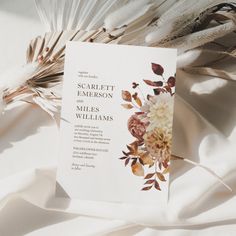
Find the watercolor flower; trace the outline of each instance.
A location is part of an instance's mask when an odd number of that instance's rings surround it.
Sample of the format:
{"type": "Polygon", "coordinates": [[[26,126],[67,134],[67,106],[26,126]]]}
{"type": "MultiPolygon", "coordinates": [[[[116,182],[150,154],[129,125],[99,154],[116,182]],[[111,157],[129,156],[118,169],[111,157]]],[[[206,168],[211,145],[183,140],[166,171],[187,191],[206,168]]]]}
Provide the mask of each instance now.
{"type": "Polygon", "coordinates": [[[150,93],[143,93],[140,83],[132,82],[132,91],[122,90],[121,96],[125,103],[121,104],[126,110],[133,111],[127,122],[128,130],[135,139],[132,143],[126,145],[126,150],[122,151],[122,155],[119,159],[123,161],[125,166],[130,166],[133,174],[137,176],[143,176],[144,181],[144,187],[140,190],[145,191],[155,189],[161,191],[160,183],[166,181],[165,175],[169,173],[169,163],[171,155],[172,131],[173,105],[173,96],[175,93],[175,77],[171,76],[168,80],[164,78],[164,69],[161,64],[151,63],[151,68],[157,79],[153,80],[143,79],[145,86],[149,86],[150,93]]]}
{"type": "Polygon", "coordinates": [[[133,115],[129,118],[128,123],[128,129],[131,134],[136,138],[139,140],[142,140],[143,138],[143,136],[146,132],[146,128],[147,124],[146,124],[139,119],[138,115],[134,114],[136,115],[133,115]]]}
{"type": "Polygon", "coordinates": [[[147,132],[157,127],[164,127],[168,129],[171,129],[172,125],[173,109],[173,99],[167,94],[161,94],[157,96],[154,96],[147,101],[145,105],[141,108],[142,111],[146,113],[146,117],[142,118],[143,123],[144,121],[149,122],[149,124],[147,128],[147,132]]]}
{"type": "Polygon", "coordinates": [[[154,157],[159,161],[157,162],[162,162],[169,158],[171,154],[171,151],[172,135],[170,131],[170,130],[162,128],[156,128],[148,132],[143,136],[144,140],[145,147],[146,147],[148,152],[154,157]]]}

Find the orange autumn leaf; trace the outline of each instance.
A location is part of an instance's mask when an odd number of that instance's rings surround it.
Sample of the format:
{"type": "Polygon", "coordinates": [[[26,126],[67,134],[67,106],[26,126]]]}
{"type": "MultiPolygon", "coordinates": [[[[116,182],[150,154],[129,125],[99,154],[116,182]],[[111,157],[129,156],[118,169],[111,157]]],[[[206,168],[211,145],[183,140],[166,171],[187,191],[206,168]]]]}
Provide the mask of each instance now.
{"type": "Polygon", "coordinates": [[[136,96],[135,101],[137,104],[137,105],[141,107],[142,106],[142,102],[138,96],[137,98],[136,96]]]}
{"type": "Polygon", "coordinates": [[[153,185],[152,185],[150,186],[149,186],[142,188],[142,191],[146,191],[151,189],[153,185]]]}
{"type": "Polygon", "coordinates": [[[153,184],[155,181],[155,179],[151,179],[153,180],[148,180],[144,183],[145,185],[148,184],[153,184]]]}
{"type": "Polygon", "coordinates": [[[148,179],[152,178],[155,174],[156,173],[150,173],[146,175],[144,179],[148,179]]]}
{"type": "Polygon", "coordinates": [[[131,102],[132,98],[132,97],[129,91],[122,90],[122,96],[123,100],[130,102],[131,102]]]}
{"type": "Polygon", "coordinates": [[[144,176],[144,171],[143,166],[139,163],[137,163],[131,166],[133,174],[139,176],[144,176]]]}
{"type": "Polygon", "coordinates": [[[166,181],[166,180],[163,174],[159,172],[156,173],[156,174],[159,180],[162,181],[166,181]]]}
{"type": "Polygon", "coordinates": [[[138,155],[138,147],[137,142],[134,142],[129,145],[127,145],[128,151],[129,149],[130,154],[134,155],[138,155]]]}

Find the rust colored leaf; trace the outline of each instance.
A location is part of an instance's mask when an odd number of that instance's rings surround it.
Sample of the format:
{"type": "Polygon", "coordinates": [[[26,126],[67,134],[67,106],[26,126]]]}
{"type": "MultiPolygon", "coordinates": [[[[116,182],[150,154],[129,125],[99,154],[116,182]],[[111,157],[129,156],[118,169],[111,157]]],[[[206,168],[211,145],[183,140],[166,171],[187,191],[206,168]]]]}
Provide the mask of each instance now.
{"type": "Polygon", "coordinates": [[[133,144],[127,145],[127,147],[130,152],[128,152],[132,155],[136,155],[137,153],[138,146],[136,142],[131,143],[133,144]]]}
{"type": "Polygon", "coordinates": [[[132,164],[132,168],[131,166],[133,174],[139,176],[143,176],[144,175],[144,171],[143,166],[139,163],[137,163],[133,165],[132,164]]]}
{"type": "Polygon", "coordinates": [[[159,180],[162,181],[166,181],[166,180],[163,174],[159,172],[156,173],[156,174],[159,180]]]}
{"type": "Polygon", "coordinates": [[[146,175],[144,179],[148,179],[152,178],[155,174],[156,173],[150,173],[146,175]]]}
{"type": "Polygon", "coordinates": [[[155,83],[153,81],[149,80],[144,80],[144,82],[148,85],[156,87],[155,83]]]}
{"type": "Polygon", "coordinates": [[[130,104],[122,104],[122,106],[126,109],[132,109],[134,107],[130,104]]]}
{"type": "Polygon", "coordinates": [[[126,146],[130,152],[131,151],[133,150],[131,146],[130,145],[126,145],[126,146]]]}
{"type": "Polygon", "coordinates": [[[129,154],[123,151],[121,152],[126,156],[130,155],[129,154]]]}
{"type": "Polygon", "coordinates": [[[132,166],[136,164],[137,160],[137,158],[136,158],[132,161],[131,166],[132,166]]]}
{"type": "Polygon", "coordinates": [[[162,66],[158,64],[154,63],[150,64],[152,65],[152,70],[155,74],[160,75],[162,76],[164,72],[164,70],[162,66]]]}
{"type": "Polygon", "coordinates": [[[145,114],[145,112],[135,112],[135,114],[140,115],[145,114]]]}
{"type": "Polygon", "coordinates": [[[142,191],[146,191],[151,189],[152,188],[152,184],[151,186],[149,186],[142,188],[142,191]]]}
{"type": "Polygon", "coordinates": [[[148,180],[143,184],[152,184],[156,181],[153,179],[152,180],[148,180]]]}
{"type": "Polygon", "coordinates": [[[128,101],[126,102],[131,102],[132,98],[132,97],[129,91],[122,90],[122,96],[123,100],[128,101]]]}
{"type": "Polygon", "coordinates": [[[160,191],[161,189],[159,184],[156,180],[155,182],[155,185],[154,185],[156,189],[160,191]]]}
{"type": "Polygon", "coordinates": [[[145,83],[150,86],[159,87],[163,86],[163,82],[162,81],[158,81],[144,80],[145,83]]]}
{"type": "Polygon", "coordinates": [[[139,160],[140,164],[144,165],[144,163],[142,159],[140,157],[139,160]]]}
{"type": "Polygon", "coordinates": [[[127,166],[130,160],[130,158],[127,158],[125,162],[125,166],[127,166]]]}

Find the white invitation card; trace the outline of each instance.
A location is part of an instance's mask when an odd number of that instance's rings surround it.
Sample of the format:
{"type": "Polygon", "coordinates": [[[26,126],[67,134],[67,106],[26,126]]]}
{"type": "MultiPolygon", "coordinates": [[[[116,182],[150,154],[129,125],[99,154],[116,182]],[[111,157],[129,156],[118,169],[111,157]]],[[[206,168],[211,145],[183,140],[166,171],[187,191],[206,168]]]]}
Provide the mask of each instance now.
{"type": "Polygon", "coordinates": [[[170,49],[120,45],[115,45],[75,42],[69,42],[66,47],[65,71],[63,89],[63,95],[60,131],[60,150],[59,165],[57,175],[57,195],[84,200],[119,202],[142,204],[160,203],[167,200],[172,137],[172,131],[173,109],[175,89],[176,57],[176,49],[170,49]]]}

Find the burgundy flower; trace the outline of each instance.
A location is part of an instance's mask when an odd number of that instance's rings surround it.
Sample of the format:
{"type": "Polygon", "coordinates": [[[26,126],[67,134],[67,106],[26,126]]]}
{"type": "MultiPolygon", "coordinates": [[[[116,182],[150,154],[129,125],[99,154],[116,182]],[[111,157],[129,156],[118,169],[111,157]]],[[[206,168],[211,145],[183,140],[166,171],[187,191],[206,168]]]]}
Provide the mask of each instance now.
{"type": "Polygon", "coordinates": [[[143,136],[146,132],[146,124],[139,119],[138,115],[133,115],[129,118],[128,123],[128,129],[133,136],[139,140],[143,140],[143,136]]]}

